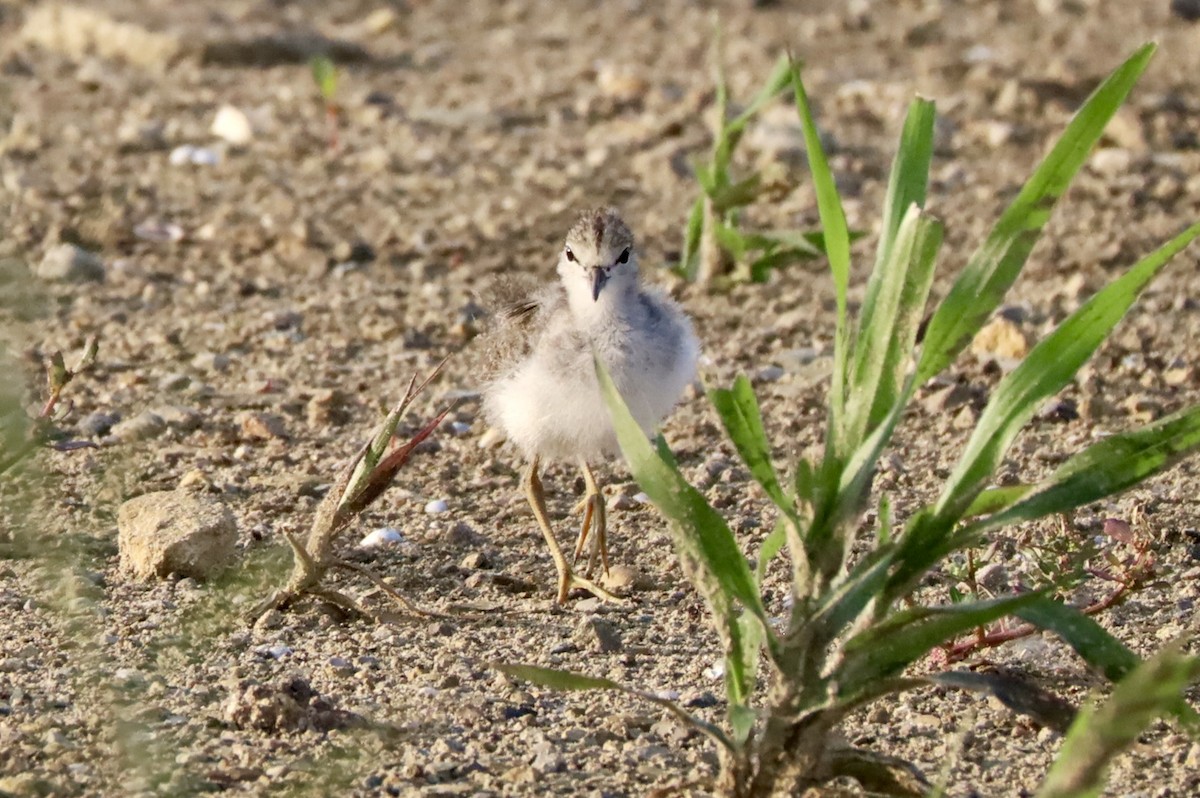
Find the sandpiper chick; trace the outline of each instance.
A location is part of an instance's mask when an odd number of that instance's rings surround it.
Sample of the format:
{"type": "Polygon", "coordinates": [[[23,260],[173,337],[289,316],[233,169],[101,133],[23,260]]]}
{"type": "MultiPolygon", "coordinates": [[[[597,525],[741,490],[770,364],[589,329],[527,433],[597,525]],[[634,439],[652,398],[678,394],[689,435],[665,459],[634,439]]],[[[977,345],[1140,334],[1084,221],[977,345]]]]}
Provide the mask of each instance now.
{"type": "Polygon", "coordinates": [[[576,586],[608,601],[617,597],[572,570],[550,526],[539,472],[543,461],[575,460],[581,468],[587,493],[580,504],[584,517],[573,555],[577,563],[592,530],[594,534],[585,576],[591,577],[598,557],[608,573],[605,502],[590,463],[618,453],[617,440],[595,375],[594,354],[604,363],[634,417],[648,435],[672,408],[694,375],[700,347],[689,320],[677,303],[661,291],[641,286],[633,235],[618,213],[609,207],[584,212],[568,233],[556,267],[561,281],[498,309],[488,337],[487,370],[492,374],[484,389],[484,412],[490,424],[503,430],[529,460],[522,485],[558,571],[557,603],[564,603],[571,588],[576,586]]]}

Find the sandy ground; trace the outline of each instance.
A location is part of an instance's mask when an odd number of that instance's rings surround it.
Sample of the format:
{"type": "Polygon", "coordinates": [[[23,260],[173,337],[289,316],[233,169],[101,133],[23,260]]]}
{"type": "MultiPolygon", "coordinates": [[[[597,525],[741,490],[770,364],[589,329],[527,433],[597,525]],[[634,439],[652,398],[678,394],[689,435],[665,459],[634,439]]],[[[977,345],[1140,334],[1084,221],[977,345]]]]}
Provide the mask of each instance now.
{"type": "MultiPolygon", "coordinates": [[[[87,14],[44,15],[42,3],[0,2],[0,199],[4,340],[34,403],[41,356],[101,336],[99,364],[68,390],[74,408],[63,429],[99,449],[42,455],[38,469],[0,485],[0,793],[22,795],[287,794],[324,795],[705,795],[715,759],[707,744],[655,708],[612,696],[564,695],[507,680],[490,663],[519,661],[575,669],[674,695],[711,720],[723,714],[714,635],[676,564],[664,526],[619,465],[607,466],[612,554],[634,583],[631,605],[611,608],[578,595],[563,609],[551,602],[552,566],[516,483],[521,462],[509,448],[487,446],[470,339],[490,283],[503,274],[550,279],[562,235],[578,210],[601,202],[620,206],[636,230],[647,279],[671,289],[696,320],[711,384],[753,375],[781,465],[819,444],[833,323],[824,264],[787,267],[762,284],[707,295],[668,274],[696,188],[688,166],[710,143],[712,10],[719,9],[732,96],[747,98],[786,49],[802,57],[853,228],[863,230],[851,298],[859,299],[904,106],[915,93],[935,99],[941,115],[929,208],[947,223],[940,293],[1085,94],[1141,42],[1157,38],[1162,49],[1056,215],[1004,311],[1032,342],[1138,256],[1200,215],[1200,28],[1169,15],[1166,1],[1056,0],[985,2],[588,2],[141,2],[94,0],[87,14]],[[284,531],[303,532],[336,470],[407,382],[449,354],[446,371],[407,421],[413,426],[456,398],[450,421],[342,542],[341,552],[379,571],[416,602],[449,617],[349,622],[312,606],[248,627],[237,616],[286,577],[284,531]],[[217,580],[133,581],[118,570],[116,508],[128,497],[197,484],[235,513],[241,567],[217,580]],[[321,102],[304,59],[316,33],[340,41],[340,148],[330,151],[321,102]],[[101,256],[102,281],[31,279],[46,252],[65,241],[101,256]],[[255,134],[236,148],[209,131],[224,103],[246,112],[255,134]],[[282,692],[310,703],[303,730],[253,728],[250,714],[269,727],[282,692]],[[402,532],[404,546],[356,550],[360,537],[386,525],[402,532]]],[[[1039,415],[1003,467],[1009,477],[1032,479],[1095,437],[1200,399],[1198,283],[1194,251],[1177,258],[1063,398],[1086,412],[1039,415]]],[[[1036,790],[1060,738],[976,697],[932,689],[881,703],[853,720],[847,737],[946,776],[950,796],[1013,796],[1036,790]]],[[[1110,631],[1144,654],[1197,627],[1196,467],[1188,462],[1139,490],[1056,523],[1012,532],[992,555],[1006,573],[1021,575],[1053,534],[1094,535],[1108,516],[1128,520],[1156,551],[1160,579],[1103,618],[1110,631]]],[[[704,397],[692,390],[664,428],[683,465],[753,552],[774,518],[726,442],[704,397]]],[[[937,491],[977,409],[945,407],[924,392],[879,476],[900,517],[937,491]]],[[[784,105],[750,133],[739,165],[769,164],[780,185],[745,215],[750,227],[814,227],[817,210],[784,105]]],[[[1200,746],[1162,723],[1115,767],[1111,795],[1184,796],[1200,788],[1200,746]]],[[[985,652],[986,661],[1018,670],[1078,702],[1102,682],[1049,637],[985,652]]],[[[966,355],[951,374],[982,400],[1001,371],[988,354],[966,355]]],[[[559,467],[547,478],[565,539],[581,480],[559,467]]],[[[380,612],[392,608],[367,580],[348,574],[335,585],[380,612]]],[[[768,581],[773,608],[786,593],[782,566],[768,581]]]]}

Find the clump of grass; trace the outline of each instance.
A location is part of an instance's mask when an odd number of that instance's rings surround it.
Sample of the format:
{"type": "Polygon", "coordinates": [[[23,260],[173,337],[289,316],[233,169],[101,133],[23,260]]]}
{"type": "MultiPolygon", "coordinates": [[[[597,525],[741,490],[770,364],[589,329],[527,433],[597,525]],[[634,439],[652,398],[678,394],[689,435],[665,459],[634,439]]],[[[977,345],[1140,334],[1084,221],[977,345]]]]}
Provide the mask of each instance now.
{"type": "Polygon", "coordinates": [[[765,190],[763,173],[756,171],[744,177],[735,177],[733,167],[734,155],[748,124],[790,84],[790,67],[786,58],[781,58],[770,77],[742,112],[730,119],[728,90],[717,54],[716,102],[713,145],[708,159],[693,166],[701,193],[692,206],[685,229],[683,249],[677,271],[688,280],[706,286],[715,286],[723,282],[766,282],[771,270],[799,261],[819,257],[823,252],[823,238],[820,232],[793,230],[751,232],[743,229],[741,219],[744,209],[758,199],[765,190]]]}
{"type": "Polygon", "coordinates": [[[325,600],[355,615],[370,615],[348,596],[322,584],[329,569],[337,568],[358,573],[367,577],[408,611],[425,614],[371,570],[335,556],[333,547],[340,533],[390,486],[417,447],[436,429],[454,406],[449,406],[423,425],[406,442],[393,445],[398,425],[410,405],[441,369],[440,365],[419,385],[413,377],[404,396],[377,427],[366,444],[362,446],[342,469],[333,487],[318,506],[306,541],[302,543],[284,529],[284,533],[293,551],[294,565],[288,584],[253,609],[250,620],[256,619],[269,610],[286,608],[305,597],[325,600]]]}
{"type": "MultiPolygon", "coordinates": [[[[924,210],[935,115],[932,103],[917,99],[909,109],[890,179],[875,263],[857,319],[849,315],[850,234],[811,114],[798,66],[788,70],[804,132],[837,302],[835,349],[823,456],[796,461],[787,479],[776,469],[754,392],[747,378],[708,393],[731,442],[779,515],[752,568],[725,520],[683,477],[664,443],[656,447],[641,433],[607,374],[596,364],[625,457],[638,483],[668,519],[684,572],[705,599],[725,653],[726,724],[707,724],[672,704],[671,711],[711,737],[720,752],[719,791],[730,796],[798,795],[835,777],[851,776],[873,793],[924,795],[929,785],[907,762],[838,744],[837,730],[850,714],[883,697],[928,685],[983,690],[1050,725],[1065,729],[1073,712],[1061,702],[966,670],[911,676],[907,668],[963,636],[1009,616],[1056,635],[1111,681],[1125,678],[1106,709],[1085,712],[1076,723],[1042,794],[1063,795],[1096,790],[1105,763],[1152,717],[1167,713],[1195,732],[1200,719],[1179,693],[1197,674],[1197,660],[1169,653],[1144,663],[1092,619],[1058,599],[1050,588],[935,605],[919,589],[927,576],[1008,526],[1064,513],[1118,493],[1163,470],[1200,446],[1200,407],[1190,407],[1153,423],[1102,439],[1069,458],[1051,474],[1035,484],[989,487],[1010,445],[1041,404],[1068,384],[1165,264],[1200,235],[1200,223],[1192,225],[1106,286],[1049,334],[998,384],[936,501],[894,526],[885,496],[879,507],[877,529],[862,528],[876,467],[917,388],[949,367],[999,305],[1018,276],[1054,206],[1154,53],[1147,44],[1098,86],[934,308],[923,341],[918,341],[944,228],[924,210]],[[769,562],[785,552],[791,564],[790,608],[781,623],[769,617],[761,586],[769,562]]],[[[516,676],[566,689],[614,689],[611,682],[541,668],[506,666],[516,676]]]]}

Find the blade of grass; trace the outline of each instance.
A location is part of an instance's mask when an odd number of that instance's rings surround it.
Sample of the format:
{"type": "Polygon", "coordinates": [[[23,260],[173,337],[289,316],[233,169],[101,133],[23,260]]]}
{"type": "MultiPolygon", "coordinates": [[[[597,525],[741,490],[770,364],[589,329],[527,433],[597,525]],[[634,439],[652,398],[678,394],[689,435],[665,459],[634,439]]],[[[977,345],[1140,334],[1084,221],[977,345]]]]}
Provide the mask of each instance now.
{"type": "Polygon", "coordinates": [[[1094,704],[1082,710],[1070,729],[1045,781],[1037,794],[1038,798],[1079,798],[1102,795],[1108,766],[1114,757],[1134,743],[1145,728],[1181,700],[1182,691],[1200,676],[1200,659],[1183,655],[1176,647],[1169,647],[1136,668],[1116,686],[1110,698],[1102,704],[1094,704]]]}
{"type": "Polygon", "coordinates": [[[805,141],[806,154],[815,191],[826,251],[834,284],[837,309],[833,378],[830,389],[830,417],[827,441],[827,458],[840,458],[843,453],[843,426],[845,422],[846,376],[848,359],[847,296],[850,269],[849,234],[844,212],[832,173],[822,146],[802,80],[800,66],[793,61],[790,65],[791,81],[805,141]]]}
{"type": "Polygon", "coordinates": [[[1200,405],[1176,413],[1140,428],[1103,439],[1070,458],[1045,480],[1026,490],[1021,498],[1010,506],[981,520],[974,525],[981,529],[995,528],[1067,511],[1116,494],[1171,466],[1200,447],[1200,405]]]}
{"type": "Polygon", "coordinates": [[[1156,48],[1148,43],[1138,50],[1100,85],[1076,114],[1061,137],[995,225],[988,237],[968,263],[931,319],[924,341],[918,372],[918,383],[922,384],[950,364],[965,347],[1002,300],[1018,275],[1058,200],[1098,139],[1107,123],[1120,106],[1147,65],[1156,48]]]}
{"type": "Polygon", "coordinates": [[[963,515],[996,468],[1014,438],[1044,400],[1061,390],[1067,384],[1125,314],[1147,284],[1172,257],[1191,243],[1200,232],[1200,223],[1196,223],[1133,266],[1129,271],[1100,290],[1037,345],[994,391],[939,499],[936,510],[939,515],[957,519],[963,515]]]}
{"type": "MultiPolygon", "coordinates": [[[[935,111],[933,102],[917,98],[910,105],[890,175],[883,213],[883,225],[875,263],[867,288],[860,316],[860,327],[856,339],[855,375],[851,390],[853,396],[869,373],[878,384],[861,420],[851,416],[860,436],[880,422],[896,399],[903,371],[912,352],[932,281],[935,253],[929,264],[928,275],[918,269],[913,276],[895,274],[892,252],[904,220],[912,205],[924,208],[930,163],[932,159],[935,111]],[[871,325],[876,324],[876,307],[881,291],[894,282],[903,283],[905,296],[900,305],[906,310],[905,315],[893,321],[894,333],[886,339],[883,354],[862,344],[864,337],[871,341],[871,325]],[[879,362],[886,364],[876,378],[871,372],[879,362]]],[[[939,245],[943,230],[938,229],[939,245]]]]}
{"type": "Polygon", "coordinates": [[[1038,592],[983,601],[935,607],[918,607],[900,612],[852,637],[844,646],[845,659],[838,671],[838,689],[843,700],[853,700],[859,690],[882,679],[897,675],[908,665],[926,655],[937,646],[962,634],[1013,613],[1041,597],[1038,592]]]}
{"type": "Polygon", "coordinates": [[[603,364],[595,360],[596,373],[611,416],[621,450],[635,479],[658,509],[671,521],[676,545],[702,568],[706,576],[715,582],[722,594],[739,602],[766,626],[766,615],[750,568],[724,518],[708,504],[703,495],[688,483],[676,468],[661,457],[632,416],[603,364]]]}
{"type": "Polygon", "coordinates": [[[900,385],[909,362],[932,282],[937,253],[942,242],[943,230],[941,223],[923,214],[919,206],[912,204],[897,230],[894,245],[890,245],[886,259],[877,266],[871,277],[870,288],[874,290],[860,316],[860,327],[855,343],[854,364],[849,386],[845,443],[852,450],[860,444],[867,433],[880,423],[900,397],[900,385]]]}
{"type": "Polygon", "coordinates": [[[788,514],[793,513],[793,502],[783,491],[771,460],[770,446],[763,426],[761,413],[751,383],[745,375],[738,375],[731,389],[709,389],[708,395],[731,441],[754,478],[778,507],[788,514]]]}

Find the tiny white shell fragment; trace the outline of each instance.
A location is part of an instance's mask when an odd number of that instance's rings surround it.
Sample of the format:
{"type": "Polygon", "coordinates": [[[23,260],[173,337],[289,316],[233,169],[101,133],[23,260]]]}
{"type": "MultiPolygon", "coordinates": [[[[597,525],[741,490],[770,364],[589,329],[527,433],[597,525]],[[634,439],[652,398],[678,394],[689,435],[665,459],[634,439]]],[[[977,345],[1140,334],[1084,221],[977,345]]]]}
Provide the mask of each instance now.
{"type": "Polygon", "coordinates": [[[396,529],[389,527],[383,527],[375,530],[366,535],[360,542],[360,547],[365,548],[371,548],[389,545],[399,545],[405,542],[403,535],[396,529]]]}
{"type": "Polygon", "coordinates": [[[470,424],[456,421],[449,425],[452,433],[456,436],[460,436],[466,434],[470,429],[470,424]]]}
{"type": "Polygon", "coordinates": [[[217,112],[210,129],[212,134],[236,146],[245,146],[253,139],[253,128],[247,115],[238,108],[228,104],[220,107],[217,112]]]}
{"type": "Polygon", "coordinates": [[[439,499],[428,501],[424,508],[425,512],[431,514],[446,513],[449,509],[449,505],[445,500],[439,499]]]}
{"type": "Polygon", "coordinates": [[[704,670],[703,674],[706,678],[715,680],[722,678],[725,674],[725,666],[724,661],[719,660],[704,670]]]}

